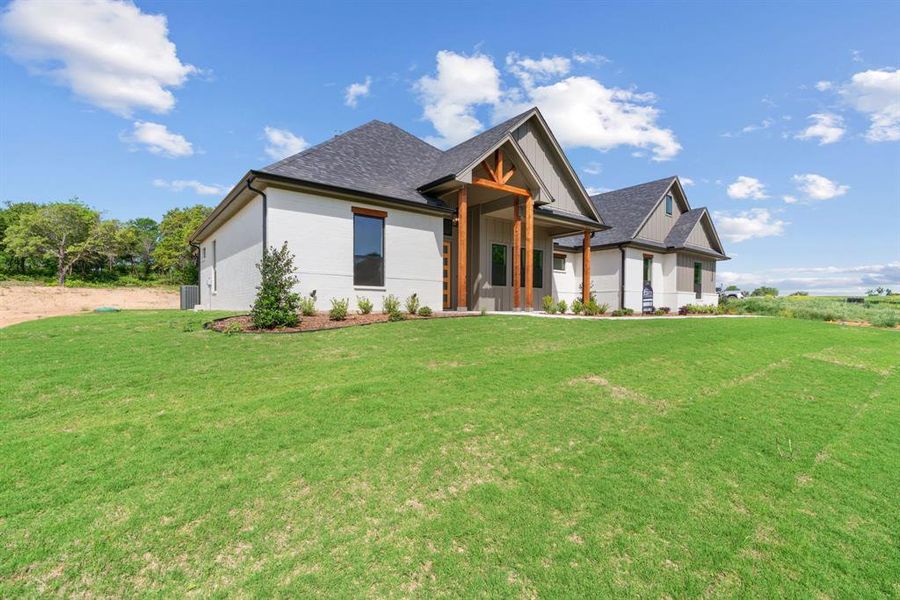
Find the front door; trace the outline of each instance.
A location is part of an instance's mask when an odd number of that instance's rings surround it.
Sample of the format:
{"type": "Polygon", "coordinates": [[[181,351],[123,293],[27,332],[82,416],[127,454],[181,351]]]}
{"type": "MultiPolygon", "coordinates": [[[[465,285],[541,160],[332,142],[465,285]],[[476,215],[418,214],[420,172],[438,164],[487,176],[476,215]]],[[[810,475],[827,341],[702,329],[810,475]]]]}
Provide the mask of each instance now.
{"type": "Polygon", "coordinates": [[[451,241],[446,239],[443,242],[443,298],[443,308],[448,310],[451,306],[450,300],[451,298],[451,241]]]}

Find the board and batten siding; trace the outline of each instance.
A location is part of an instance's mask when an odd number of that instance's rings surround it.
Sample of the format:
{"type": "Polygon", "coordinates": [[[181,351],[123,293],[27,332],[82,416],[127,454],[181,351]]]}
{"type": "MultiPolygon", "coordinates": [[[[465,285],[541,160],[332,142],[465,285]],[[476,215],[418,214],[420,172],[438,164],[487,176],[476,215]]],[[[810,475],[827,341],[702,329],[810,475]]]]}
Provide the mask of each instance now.
{"type": "Polygon", "coordinates": [[[572,213],[592,216],[577,200],[580,193],[572,188],[566,167],[560,163],[552,144],[536,126],[534,121],[530,119],[514,130],[512,135],[550,193],[556,201],[550,205],[554,208],[572,213]]]}
{"type": "Polygon", "coordinates": [[[697,255],[678,253],[677,264],[677,290],[680,292],[693,292],[694,263],[699,261],[702,265],[701,293],[705,294],[710,294],[715,293],[715,284],[716,262],[715,260],[697,255]]]}
{"type": "Polygon", "coordinates": [[[665,213],[665,198],[664,196],[638,234],[637,237],[658,242],[663,242],[682,213],[682,209],[677,199],[673,198],[673,209],[671,217],[665,213]]]}
{"type": "Polygon", "coordinates": [[[713,250],[709,240],[710,239],[709,232],[707,232],[706,227],[703,223],[703,218],[695,224],[695,225],[687,239],[686,243],[694,246],[713,250]]]}
{"type": "MultiPolygon", "coordinates": [[[[489,217],[480,217],[478,225],[478,242],[477,261],[471,264],[478,267],[473,276],[473,293],[475,297],[474,310],[513,310],[513,274],[512,270],[513,258],[513,222],[489,217]],[[491,244],[504,244],[507,248],[507,286],[491,286],[491,244]]],[[[553,240],[542,228],[534,227],[534,250],[543,250],[543,262],[542,283],[543,287],[539,288],[535,279],[533,290],[533,309],[540,309],[543,296],[553,295],[552,270],[553,240]]],[[[524,306],[525,301],[524,282],[523,278],[520,298],[524,306]]],[[[522,248],[524,248],[524,218],[523,221],[523,233],[522,248]]]]}

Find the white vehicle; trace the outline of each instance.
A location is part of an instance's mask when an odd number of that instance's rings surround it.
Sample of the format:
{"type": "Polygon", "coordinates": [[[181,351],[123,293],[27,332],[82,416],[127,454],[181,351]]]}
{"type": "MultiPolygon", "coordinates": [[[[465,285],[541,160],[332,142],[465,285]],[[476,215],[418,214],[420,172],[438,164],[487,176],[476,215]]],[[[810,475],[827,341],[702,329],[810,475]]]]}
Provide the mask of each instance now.
{"type": "Polygon", "coordinates": [[[720,299],[741,299],[749,297],[750,293],[740,290],[726,290],[720,286],[717,290],[720,299]]]}

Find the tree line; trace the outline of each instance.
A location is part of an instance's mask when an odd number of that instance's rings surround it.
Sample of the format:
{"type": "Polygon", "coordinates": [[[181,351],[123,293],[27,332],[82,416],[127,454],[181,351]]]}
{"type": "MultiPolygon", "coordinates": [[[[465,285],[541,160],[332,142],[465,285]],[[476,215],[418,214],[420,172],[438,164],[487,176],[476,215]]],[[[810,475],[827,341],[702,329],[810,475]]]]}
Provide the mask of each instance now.
{"type": "Polygon", "coordinates": [[[113,284],[133,282],[194,283],[197,277],[196,254],[188,243],[189,237],[210,213],[212,209],[202,205],[171,209],[159,221],[145,217],[124,221],[104,218],[100,212],[74,198],[68,201],[42,204],[27,202],[7,202],[0,210],[0,277],[10,278],[45,279],[52,277],[62,287],[68,278],[76,278],[81,281],[113,284]]]}

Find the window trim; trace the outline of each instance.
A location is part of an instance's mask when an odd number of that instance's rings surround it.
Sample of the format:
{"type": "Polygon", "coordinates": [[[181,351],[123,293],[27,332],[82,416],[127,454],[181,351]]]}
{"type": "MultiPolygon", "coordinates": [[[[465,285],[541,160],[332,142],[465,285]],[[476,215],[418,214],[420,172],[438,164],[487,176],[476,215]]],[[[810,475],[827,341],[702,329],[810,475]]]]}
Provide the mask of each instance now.
{"type": "Polygon", "coordinates": [[[510,276],[510,250],[509,245],[504,243],[491,241],[490,244],[491,267],[490,276],[490,284],[492,288],[497,287],[511,287],[510,276]],[[494,273],[493,268],[494,263],[493,260],[493,246],[499,246],[504,248],[504,263],[503,267],[504,275],[504,284],[495,284],[493,278],[494,273]]]}
{"type": "Polygon", "coordinates": [[[563,269],[557,269],[554,263],[553,268],[554,272],[565,272],[566,268],[565,269],[567,255],[564,253],[553,252],[553,260],[559,258],[563,259],[563,269]]]}
{"type": "Polygon", "coordinates": [[[644,253],[642,256],[642,285],[649,282],[652,287],[652,275],[654,254],[644,253]],[[644,279],[645,272],[646,271],[648,272],[646,274],[650,276],[644,279]],[[649,269],[647,269],[647,262],[649,259],[649,269]]]}
{"type": "Polygon", "coordinates": [[[363,207],[352,206],[352,242],[353,246],[352,251],[353,262],[352,269],[352,277],[354,289],[360,289],[377,291],[385,289],[387,276],[386,269],[386,228],[387,212],[363,207]],[[382,270],[382,280],[380,284],[373,284],[357,283],[356,278],[356,259],[355,246],[356,236],[355,225],[357,216],[377,219],[381,219],[381,248],[382,270]]]}

